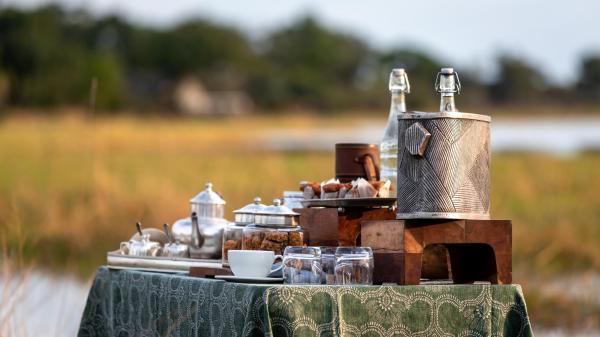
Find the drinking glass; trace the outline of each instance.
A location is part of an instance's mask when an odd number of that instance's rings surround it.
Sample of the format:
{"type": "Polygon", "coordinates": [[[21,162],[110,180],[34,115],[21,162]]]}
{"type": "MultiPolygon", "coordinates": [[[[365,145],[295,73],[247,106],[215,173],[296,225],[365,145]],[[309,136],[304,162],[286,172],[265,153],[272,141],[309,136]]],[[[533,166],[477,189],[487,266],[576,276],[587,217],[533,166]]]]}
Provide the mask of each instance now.
{"type": "Polygon", "coordinates": [[[374,266],[373,255],[371,248],[367,247],[337,247],[335,255],[336,259],[335,266],[335,282],[339,285],[371,285],[374,266]]]}
{"type": "Polygon", "coordinates": [[[337,247],[320,247],[321,251],[321,259],[322,277],[321,284],[331,285],[335,285],[335,255],[337,247]]]}
{"type": "Polygon", "coordinates": [[[283,262],[283,275],[285,284],[321,284],[322,273],[321,264],[321,251],[319,247],[287,246],[284,251],[283,262]]]}

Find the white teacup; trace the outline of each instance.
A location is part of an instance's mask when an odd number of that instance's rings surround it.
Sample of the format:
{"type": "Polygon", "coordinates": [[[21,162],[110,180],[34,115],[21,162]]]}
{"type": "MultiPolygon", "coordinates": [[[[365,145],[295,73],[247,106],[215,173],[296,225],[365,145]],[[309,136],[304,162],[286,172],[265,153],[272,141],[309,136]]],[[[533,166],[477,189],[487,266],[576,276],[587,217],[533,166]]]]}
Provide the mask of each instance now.
{"type": "Polygon", "coordinates": [[[236,277],[254,277],[258,278],[267,277],[272,271],[276,271],[282,268],[282,266],[274,270],[271,270],[272,265],[276,259],[283,259],[281,255],[276,255],[271,251],[249,250],[228,250],[228,259],[230,267],[236,277]]]}

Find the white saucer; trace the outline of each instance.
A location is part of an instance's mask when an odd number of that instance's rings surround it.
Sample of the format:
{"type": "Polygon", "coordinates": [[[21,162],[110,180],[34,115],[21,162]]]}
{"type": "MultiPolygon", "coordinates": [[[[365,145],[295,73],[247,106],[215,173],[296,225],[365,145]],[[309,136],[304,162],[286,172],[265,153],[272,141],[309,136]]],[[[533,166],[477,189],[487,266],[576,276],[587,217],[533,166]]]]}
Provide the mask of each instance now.
{"type": "Polygon", "coordinates": [[[216,274],[215,279],[220,279],[231,282],[248,283],[279,283],[283,282],[283,278],[267,277],[241,277],[229,275],[217,275],[216,274]]]}

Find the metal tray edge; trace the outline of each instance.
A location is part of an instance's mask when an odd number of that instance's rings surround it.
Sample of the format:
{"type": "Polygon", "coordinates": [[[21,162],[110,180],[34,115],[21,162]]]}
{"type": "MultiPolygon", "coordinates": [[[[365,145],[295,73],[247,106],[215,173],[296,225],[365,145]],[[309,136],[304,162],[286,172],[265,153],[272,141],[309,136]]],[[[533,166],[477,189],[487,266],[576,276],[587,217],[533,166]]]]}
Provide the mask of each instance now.
{"type": "Polygon", "coordinates": [[[220,260],[205,260],[183,259],[175,259],[155,257],[136,257],[123,255],[114,251],[107,253],[107,267],[115,269],[130,269],[167,272],[187,273],[190,267],[222,268],[220,260]]]}

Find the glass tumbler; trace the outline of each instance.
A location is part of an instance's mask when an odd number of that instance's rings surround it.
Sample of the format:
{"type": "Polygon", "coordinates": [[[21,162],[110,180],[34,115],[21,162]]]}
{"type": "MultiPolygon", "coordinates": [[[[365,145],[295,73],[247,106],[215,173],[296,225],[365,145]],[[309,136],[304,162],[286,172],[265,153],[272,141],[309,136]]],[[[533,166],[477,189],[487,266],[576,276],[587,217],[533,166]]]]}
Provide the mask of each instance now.
{"type": "Polygon", "coordinates": [[[374,266],[373,254],[371,248],[367,247],[337,247],[335,255],[336,259],[335,266],[335,282],[339,285],[372,285],[373,272],[374,266]]]}
{"type": "Polygon", "coordinates": [[[321,264],[321,251],[319,247],[289,246],[285,248],[283,258],[283,276],[285,284],[321,284],[322,273],[321,264]]]}
{"type": "Polygon", "coordinates": [[[321,251],[321,257],[322,279],[321,284],[330,285],[335,285],[335,255],[337,247],[320,247],[321,251]]]}

